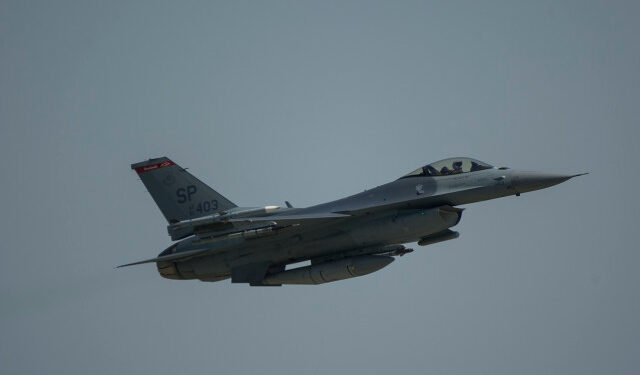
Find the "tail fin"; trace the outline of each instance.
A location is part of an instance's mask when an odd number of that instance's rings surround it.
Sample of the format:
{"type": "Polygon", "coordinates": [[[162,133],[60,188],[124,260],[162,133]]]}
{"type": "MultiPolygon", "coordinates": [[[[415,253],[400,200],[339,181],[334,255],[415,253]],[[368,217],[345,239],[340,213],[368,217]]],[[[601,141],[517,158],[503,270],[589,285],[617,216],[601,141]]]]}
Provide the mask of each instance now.
{"type": "Polygon", "coordinates": [[[132,164],[131,168],[135,170],[168,222],[172,223],[183,220],[209,215],[219,211],[235,207],[237,206],[166,157],[162,157],[132,164]]]}

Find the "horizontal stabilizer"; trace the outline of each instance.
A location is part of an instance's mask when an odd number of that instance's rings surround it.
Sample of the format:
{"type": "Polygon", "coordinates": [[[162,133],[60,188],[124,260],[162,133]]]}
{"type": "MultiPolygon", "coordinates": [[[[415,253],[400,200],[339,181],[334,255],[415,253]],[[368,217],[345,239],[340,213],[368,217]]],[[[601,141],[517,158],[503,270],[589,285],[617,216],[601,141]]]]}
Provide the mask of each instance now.
{"type": "Polygon", "coordinates": [[[182,252],[172,254],[140,261],[123,265],[118,266],[115,268],[120,268],[135,265],[158,262],[169,261],[184,260],[184,258],[188,258],[196,256],[201,255],[209,251],[209,249],[196,249],[198,250],[193,250],[182,252]]]}

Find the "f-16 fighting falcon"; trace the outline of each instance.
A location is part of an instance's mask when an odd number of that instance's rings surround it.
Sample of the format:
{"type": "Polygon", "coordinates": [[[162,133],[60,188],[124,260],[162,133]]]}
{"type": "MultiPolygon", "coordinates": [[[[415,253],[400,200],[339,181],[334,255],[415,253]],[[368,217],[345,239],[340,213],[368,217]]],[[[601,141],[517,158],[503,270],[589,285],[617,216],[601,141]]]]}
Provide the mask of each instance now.
{"type": "Polygon", "coordinates": [[[337,200],[305,208],[294,208],[287,201],[285,206],[239,207],[166,157],[162,157],[132,164],[131,168],[137,173],[168,222],[167,231],[174,243],[155,258],[124,265],[120,267],[146,263],[155,263],[161,276],[169,279],[215,281],[231,278],[232,283],[247,283],[253,286],[280,286],[284,284],[319,284],[361,276],[377,271],[391,263],[394,258],[413,251],[402,244],[416,242],[420,247],[457,238],[459,233],[450,229],[459,223],[463,209],[456,206],[547,188],[580,175],[565,175],[518,171],[504,167],[498,168],[474,159],[463,157],[450,158],[420,167],[396,180],[366,191],[337,200]],[[287,265],[310,260],[310,265],[287,269],[287,265]]]}

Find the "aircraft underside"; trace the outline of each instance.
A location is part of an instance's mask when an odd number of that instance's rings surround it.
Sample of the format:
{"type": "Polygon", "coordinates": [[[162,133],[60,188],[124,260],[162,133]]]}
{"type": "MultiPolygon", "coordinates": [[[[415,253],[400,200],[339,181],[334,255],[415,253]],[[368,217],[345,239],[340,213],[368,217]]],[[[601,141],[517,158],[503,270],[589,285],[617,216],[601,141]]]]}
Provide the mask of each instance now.
{"type": "Polygon", "coordinates": [[[158,270],[163,277],[174,279],[198,279],[204,281],[216,281],[232,278],[232,282],[242,282],[254,285],[316,284],[364,275],[376,271],[389,264],[395,256],[402,255],[410,251],[401,244],[423,240],[427,241],[431,236],[436,240],[430,243],[456,238],[455,232],[447,230],[459,222],[462,210],[448,206],[422,210],[401,210],[391,215],[364,215],[359,219],[321,227],[308,232],[277,235],[272,238],[264,238],[246,241],[242,246],[230,248],[217,254],[178,262],[157,262],[158,270]],[[312,265],[284,271],[286,265],[311,260],[312,265]]]}

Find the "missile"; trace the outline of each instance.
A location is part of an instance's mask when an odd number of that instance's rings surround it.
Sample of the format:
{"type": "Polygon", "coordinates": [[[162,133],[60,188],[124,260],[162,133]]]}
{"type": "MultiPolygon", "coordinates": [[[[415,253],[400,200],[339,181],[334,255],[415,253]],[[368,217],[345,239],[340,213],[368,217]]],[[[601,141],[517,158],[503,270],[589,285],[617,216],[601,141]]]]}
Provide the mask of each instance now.
{"type": "Polygon", "coordinates": [[[244,208],[236,208],[211,215],[206,216],[193,219],[184,220],[170,225],[168,227],[169,232],[171,232],[185,228],[192,227],[196,227],[216,223],[234,218],[249,217],[271,213],[281,208],[278,206],[264,206],[266,207],[244,208]]]}
{"type": "Polygon", "coordinates": [[[241,238],[245,240],[260,238],[277,234],[276,222],[271,222],[266,226],[225,232],[214,235],[216,236],[203,237],[197,240],[193,241],[193,245],[199,245],[207,243],[210,243],[241,238]]]}

